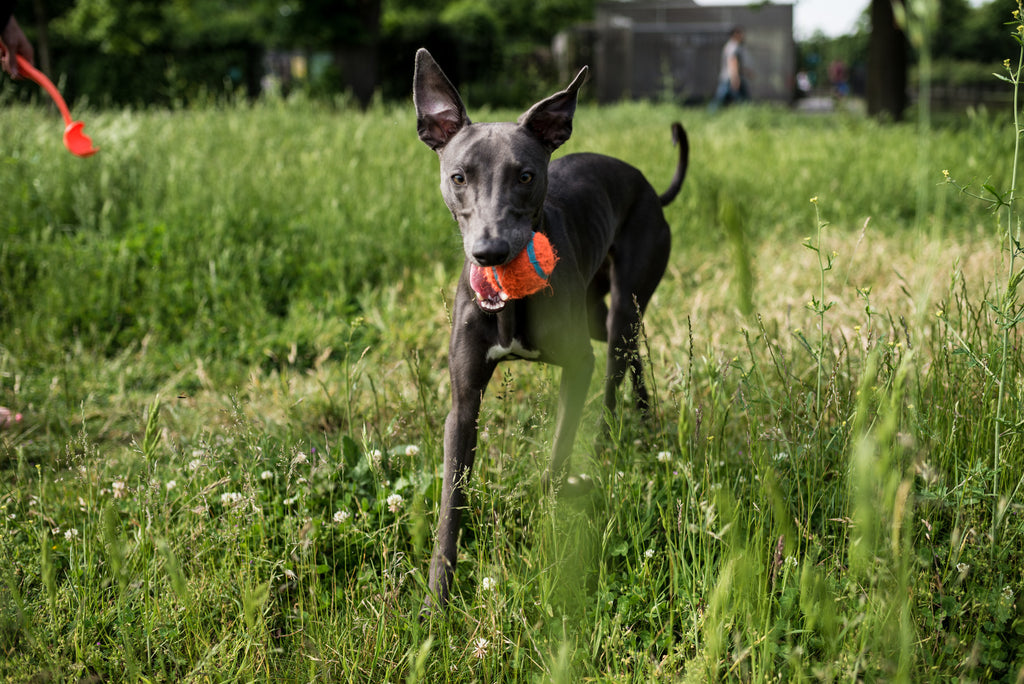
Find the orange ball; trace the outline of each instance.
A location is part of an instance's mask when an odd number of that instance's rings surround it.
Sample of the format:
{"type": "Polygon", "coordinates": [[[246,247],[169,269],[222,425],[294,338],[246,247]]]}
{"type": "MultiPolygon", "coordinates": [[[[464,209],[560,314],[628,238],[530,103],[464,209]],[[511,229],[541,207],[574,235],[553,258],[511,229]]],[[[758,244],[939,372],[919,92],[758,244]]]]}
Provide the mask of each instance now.
{"type": "Polygon", "coordinates": [[[543,233],[535,232],[531,242],[511,261],[504,265],[484,269],[486,279],[499,291],[504,291],[510,299],[519,299],[533,294],[548,286],[548,279],[558,261],[558,257],[549,240],[543,233]]]}

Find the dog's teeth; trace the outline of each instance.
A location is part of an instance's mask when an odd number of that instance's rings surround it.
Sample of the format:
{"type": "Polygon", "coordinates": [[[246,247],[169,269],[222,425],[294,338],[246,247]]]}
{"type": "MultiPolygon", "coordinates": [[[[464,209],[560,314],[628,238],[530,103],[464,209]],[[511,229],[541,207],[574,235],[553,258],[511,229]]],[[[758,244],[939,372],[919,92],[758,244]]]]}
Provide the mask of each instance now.
{"type": "Polygon", "coordinates": [[[509,295],[504,291],[503,290],[499,292],[499,297],[502,301],[506,301],[509,299],[509,295]]]}

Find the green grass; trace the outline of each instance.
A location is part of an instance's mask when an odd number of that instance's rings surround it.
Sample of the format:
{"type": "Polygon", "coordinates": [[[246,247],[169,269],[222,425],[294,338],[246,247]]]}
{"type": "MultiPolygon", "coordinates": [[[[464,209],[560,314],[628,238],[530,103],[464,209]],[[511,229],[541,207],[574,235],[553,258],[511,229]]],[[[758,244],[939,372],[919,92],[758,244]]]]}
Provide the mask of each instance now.
{"type": "MultiPolygon", "coordinates": [[[[980,112],[929,132],[926,155],[915,127],[880,125],[851,115],[816,117],[757,107],[720,114],[648,104],[580,108],[568,151],[596,150],[632,161],[661,189],[672,175],[669,123],[680,117],[691,135],[691,168],[681,197],[666,210],[675,235],[671,263],[645,322],[645,349],[656,394],[656,426],[647,432],[628,411],[613,424],[610,445],[598,447],[602,379],[595,377],[572,469],[595,485],[586,497],[554,497],[539,490],[553,423],[558,371],[525,363],[504,366],[487,394],[452,610],[424,624],[418,620],[440,487],[441,427],[448,405],[447,312],[462,257],[458,234],[438,195],[436,159],[416,138],[411,104],[358,111],[292,101],[164,111],[76,111],[102,152],[84,161],[62,151],[59,120],[51,109],[3,106],[0,115],[0,404],[24,413],[23,423],[0,434],[0,676],[13,681],[689,681],[1020,680],[1024,659],[1021,409],[1024,379],[1007,241],[1006,216],[944,184],[943,169],[969,187],[1010,189],[1015,129],[1005,118],[980,112]]],[[[511,119],[516,112],[484,112],[477,120],[511,119]]]]}

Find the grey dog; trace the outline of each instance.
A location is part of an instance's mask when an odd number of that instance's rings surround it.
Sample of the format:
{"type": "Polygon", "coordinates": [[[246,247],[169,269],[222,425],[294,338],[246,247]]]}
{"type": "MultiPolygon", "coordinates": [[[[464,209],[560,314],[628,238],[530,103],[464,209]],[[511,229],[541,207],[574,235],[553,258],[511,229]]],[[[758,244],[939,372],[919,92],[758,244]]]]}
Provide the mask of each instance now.
{"type": "Polygon", "coordinates": [[[449,352],[452,405],[445,423],[443,485],[425,611],[447,604],[457,556],[457,539],[477,442],[477,423],[483,394],[500,360],[519,358],[552,363],[562,368],[552,458],[544,481],[560,483],[567,466],[595,363],[589,337],[608,342],[604,405],[609,414],[615,410],[617,389],[629,367],[638,408],[645,415],[650,407],[637,342],[641,317],[666,268],[672,234],[661,209],[678,195],[688,166],[688,142],[681,124],[673,124],[672,133],[679,146],[677,169],[669,187],[660,197],[638,169],[611,157],[586,153],[566,155],[552,162],[551,153],[570,138],[578,91],[588,75],[585,66],[567,88],[535,104],[514,123],[471,123],[459,94],[426,49],[417,52],[413,90],[419,138],[439,155],[441,194],[461,230],[465,261],[454,302],[449,352]],[[545,290],[521,299],[508,299],[492,288],[480,286],[479,269],[507,264],[530,243],[536,231],[546,235],[559,257],[545,290]]]}

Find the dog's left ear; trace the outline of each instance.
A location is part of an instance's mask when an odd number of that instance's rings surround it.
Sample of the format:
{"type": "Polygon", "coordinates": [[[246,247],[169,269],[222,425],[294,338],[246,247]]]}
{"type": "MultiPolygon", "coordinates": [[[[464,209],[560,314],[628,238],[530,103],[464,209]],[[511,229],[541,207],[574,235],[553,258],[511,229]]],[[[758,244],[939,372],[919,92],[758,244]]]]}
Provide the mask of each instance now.
{"type": "Polygon", "coordinates": [[[587,77],[589,69],[585,65],[566,89],[539,102],[532,107],[519,118],[518,123],[528,130],[542,142],[549,152],[553,152],[570,138],[572,130],[572,122],[577,103],[577,94],[587,77]]]}
{"type": "Polygon", "coordinates": [[[446,145],[458,131],[470,123],[465,107],[457,91],[426,49],[417,50],[414,77],[413,98],[417,116],[418,137],[433,150],[438,151],[446,145]]]}

